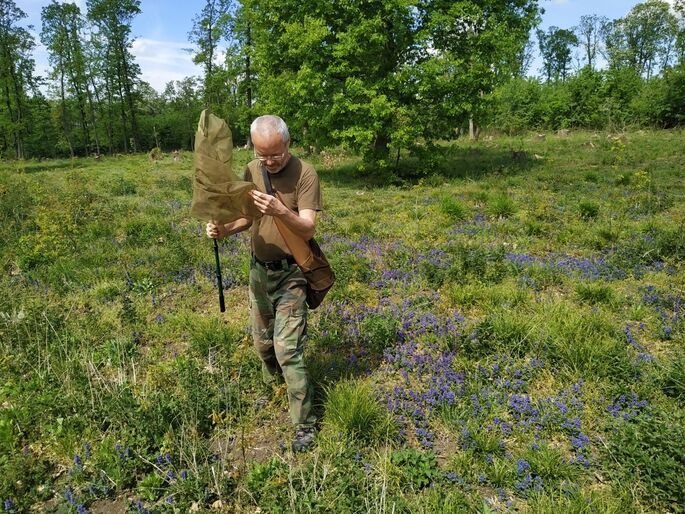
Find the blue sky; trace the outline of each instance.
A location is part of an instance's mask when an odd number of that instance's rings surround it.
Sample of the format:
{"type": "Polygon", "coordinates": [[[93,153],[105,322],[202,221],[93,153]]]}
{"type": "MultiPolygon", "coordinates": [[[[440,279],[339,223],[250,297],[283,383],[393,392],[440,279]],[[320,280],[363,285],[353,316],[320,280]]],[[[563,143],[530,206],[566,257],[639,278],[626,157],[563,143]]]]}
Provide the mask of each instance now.
{"type": "MultiPolygon", "coordinates": [[[[179,80],[186,76],[202,74],[202,70],[193,64],[189,53],[183,50],[191,46],[187,40],[187,35],[192,26],[192,20],[204,4],[204,0],[141,0],[142,13],[134,19],[133,33],[136,38],[132,50],[142,71],[142,79],[148,82],[158,91],[162,91],[167,81],[179,80]]],[[[587,14],[596,14],[612,19],[622,17],[635,5],[640,2],[636,0],[541,0],[540,4],[545,10],[542,23],[543,29],[553,25],[563,28],[569,28],[577,24],[581,16],[587,14]]],[[[17,4],[28,16],[26,23],[35,25],[34,35],[38,44],[41,21],[40,16],[41,8],[49,3],[49,0],[16,0],[17,4]]],[[[37,74],[45,75],[48,61],[44,47],[39,43],[34,53],[37,74]]],[[[85,13],[85,0],[74,0],[85,13]]],[[[533,68],[539,67],[539,63],[534,63],[533,68]]]]}

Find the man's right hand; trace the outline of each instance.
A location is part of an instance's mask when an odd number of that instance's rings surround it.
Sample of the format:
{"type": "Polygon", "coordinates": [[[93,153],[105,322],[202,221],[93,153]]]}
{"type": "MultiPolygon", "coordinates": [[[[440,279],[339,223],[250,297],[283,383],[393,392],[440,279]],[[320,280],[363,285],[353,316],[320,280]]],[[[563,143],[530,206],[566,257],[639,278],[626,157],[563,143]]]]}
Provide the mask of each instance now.
{"type": "Polygon", "coordinates": [[[220,239],[225,236],[224,225],[218,225],[212,223],[212,222],[208,222],[206,226],[206,233],[209,238],[216,239],[220,239]]]}

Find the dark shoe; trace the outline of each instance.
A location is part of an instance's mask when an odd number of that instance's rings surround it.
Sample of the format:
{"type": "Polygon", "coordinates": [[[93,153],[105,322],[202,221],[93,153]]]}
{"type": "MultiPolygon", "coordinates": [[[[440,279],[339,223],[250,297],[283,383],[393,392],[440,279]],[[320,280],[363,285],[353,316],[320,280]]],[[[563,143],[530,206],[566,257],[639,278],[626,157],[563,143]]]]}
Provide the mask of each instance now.
{"type": "Polygon", "coordinates": [[[308,426],[297,428],[294,439],[292,443],[292,450],[295,452],[303,452],[309,450],[313,446],[315,438],[315,431],[314,427],[309,427],[308,426]]]}

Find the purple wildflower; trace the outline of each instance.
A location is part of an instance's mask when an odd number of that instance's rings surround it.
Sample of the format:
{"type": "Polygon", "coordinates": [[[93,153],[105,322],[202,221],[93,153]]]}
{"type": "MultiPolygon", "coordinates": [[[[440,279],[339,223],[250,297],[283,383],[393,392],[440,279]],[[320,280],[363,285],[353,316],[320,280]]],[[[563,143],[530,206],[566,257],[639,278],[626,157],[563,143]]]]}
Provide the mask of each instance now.
{"type": "Polygon", "coordinates": [[[531,467],[529,463],[524,459],[519,459],[517,462],[517,472],[520,476],[521,475],[530,471],[531,467]]]}
{"type": "Polygon", "coordinates": [[[589,445],[590,441],[589,437],[583,433],[579,433],[575,436],[571,436],[571,444],[575,450],[581,450],[585,448],[589,445]]]}

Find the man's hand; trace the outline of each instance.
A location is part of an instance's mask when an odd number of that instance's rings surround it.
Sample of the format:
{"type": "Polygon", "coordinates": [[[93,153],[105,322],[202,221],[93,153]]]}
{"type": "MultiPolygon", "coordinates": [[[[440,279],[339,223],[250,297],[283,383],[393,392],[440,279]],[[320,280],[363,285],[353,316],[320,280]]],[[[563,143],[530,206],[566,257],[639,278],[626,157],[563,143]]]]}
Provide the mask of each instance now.
{"type": "Polygon", "coordinates": [[[252,224],[252,219],[248,218],[239,218],[236,220],[226,224],[216,224],[211,221],[206,224],[206,236],[213,239],[220,239],[243,231],[249,228],[252,224]]]}
{"type": "Polygon", "coordinates": [[[217,225],[209,221],[206,226],[206,233],[209,238],[216,239],[221,239],[226,235],[224,231],[224,226],[221,224],[217,225]]]}
{"type": "Polygon", "coordinates": [[[281,217],[288,214],[290,211],[277,197],[266,194],[256,190],[253,190],[249,193],[252,198],[257,209],[263,214],[272,216],[281,217]]]}

